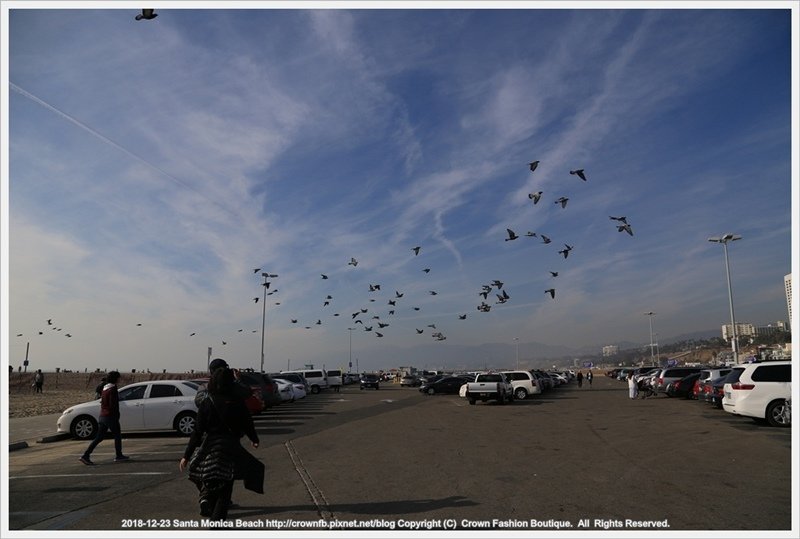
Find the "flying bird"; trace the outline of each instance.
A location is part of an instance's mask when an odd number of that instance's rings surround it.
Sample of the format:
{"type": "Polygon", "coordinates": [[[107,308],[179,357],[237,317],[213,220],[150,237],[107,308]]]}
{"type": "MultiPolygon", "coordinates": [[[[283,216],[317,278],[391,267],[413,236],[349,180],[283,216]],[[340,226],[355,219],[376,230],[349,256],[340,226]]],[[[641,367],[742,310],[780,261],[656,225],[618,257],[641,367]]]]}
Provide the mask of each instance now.
{"type": "Polygon", "coordinates": [[[424,268],[422,271],[426,273],[428,273],[432,270],[429,268],[424,268]]]}
{"type": "Polygon", "coordinates": [[[47,322],[48,325],[52,325],[52,319],[48,319],[47,322]]]}
{"type": "Polygon", "coordinates": [[[536,237],[537,235],[537,233],[531,231],[527,231],[525,235],[528,237],[536,237]]]}
{"type": "Polygon", "coordinates": [[[416,246],[411,249],[413,251],[414,251],[416,257],[419,253],[421,248],[420,246],[416,246]]]}
{"type": "Polygon", "coordinates": [[[195,336],[197,334],[194,332],[189,335],[191,338],[191,336],[195,336]]]}
{"type": "Polygon", "coordinates": [[[426,326],[429,327],[433,329],[437,329],[436,328],[435,324],[430,324],[426,326]]]}
{"type": "Polygon", "coordinates": [[[135,16],[135,20],[139,21],[142,20],[152,20],[158,16],[154,9],[141,9],[142,13],[135,16]]]}
{"type": "Polygon", "coordinates": [[[379,332],[375,332],[375,335],[380,338],[383,337],[383,334],[379,332]]]}
{"type": "Polygon", "coordinates": [[[617,226],[618,232],[626,231],[629,235],[633,236],[631,225],[626,223],[626,224],[617,226]]]}
{"type": "Polygon", "coordinates": [[[396,298],[398,298],[398,299],[403,297],[404,293],[402,293],[398,291],[396,291],[396,298]]]}
{"type": "Polygon", "coordinates": [[[297,323],[299,321],[296,319],[290,319],[293,324],[297,323]]]}
{"type": "Polygon", "coordinates": [[[586,178],[584,173],[584,169],[577,169],[575,170],[570,170],[570,174],[575,175],[576,175],[581,179],[586,182],[586,178]]]}
{"type": "Polygon", "coordinates": [[[261,269],[262,268],[254,268],[253,272],[254,274],[258,273],[261,269]]]}
{"type": "Polygon", "coordinates": [[[396,301],[394,300],[389,300],[387,305],[396,306],[396,301]]]}
{"type": "Polygon", "coordinates": [[[551,276],[553,277],[557,277],[559,274],[558,272],[550,271],[551,276]]]}
{"type": "Polygon", "coordinates": [[[389,326],[389,323],[383,323],[379,321],[378,324],[380,328],[383,328],[389,326]]]}
{"type": "Polygon", "coordinates": [[[551,239],[548,237],[542,234],[540,234],[540,238],[541,237],[544,244],[548,244],[551,243],[551,239]]]}
{"type": "Polygon", "coordinates": [[[259,297],[254,297],[253,299],[254,303],[258,303],[259,299],[259,297]]]}
{"type": "Polygon", "coordinates": [[[538,203],[543,193],[542,191],[538,191],[540,192],[533,193],[529,193],[528,195],[529,199],[533,200],[534,205],[538,203]]]}
{"type": "Polygon", "coordinates": [[[357,266],[358,262],[355,258],[351,257],[351,259],[348,265],[357,266]]]}
{"type": "Polygon", "coordinates": [[[463,314],[458,316],[458,318],[461,320],[465,320],[467,316],[466,314],[463,314]]]}
{"type": "Polygon", "coordinates": [[[429,291],[429,294],[432,295],[436,295],[439,294],[435,291],[429,291]]]}
{"type": "Polygon", "coordinates": [[[324,274],[321,274],[321,278],[324,279],[328,279],[328,276],[324,274]]]}
{"type": "Polygon", "coordinates": [[[421,309],[418,307],[413,307],[413,310],[418,311],[421,309]]]}
{"type": "Polygon", "coordinates": [[[567,258],[571,249],[562,249],[564,250],[559,250],[558,253],[563,255],[565,259],[567,258]]]}
{"type": "Polygon", "coordinates": [[[514,231],[510,229],[507,228],[508,238],[505,239],[505,241],[509,241],[516,240],[518,237],[514,231]]]}
{"type": "Polygon", "coordinates": [[[227,342],[223,340],[222,343],[222,345],[227,345],[227,342]]]}
{"type": "Polygon", "coordinates": [[[536,160],[529,163],[529,167],[531,172],[534,172],[538,166],[538,165],[540,161],[536,160]]]}
{"type": "Polygon", "coordinates": [[[545,293],[549,293],[554,300],[555,293],[555,289],[553,288],[545,290],[545,293]]]}
{"type": "Polygon", "coordinates": [[[609,216],[609,219],[619,221],[625,224],[627,224],[627,221],[625,216],[618,216],[620,217],[613,216],[609,216]]]}
{"type": "Polygon", "coordinates": [[[497,280],[493,280],[492,284],[499,290],[500,288],[501,290],[504,284],[502,281],[497,280]]]}
{"type": "Polygon", "coordinates": [[[569,199],[570,198],[565,197],[561,197],[555,201],[555,204],[561,204],[561,208],[565,208],[569,199]]]}
{"type": "Polygon", "coordinates": [[[142,323],[137,323],[136,325],[137,327],[142,326],[142,323]]]}

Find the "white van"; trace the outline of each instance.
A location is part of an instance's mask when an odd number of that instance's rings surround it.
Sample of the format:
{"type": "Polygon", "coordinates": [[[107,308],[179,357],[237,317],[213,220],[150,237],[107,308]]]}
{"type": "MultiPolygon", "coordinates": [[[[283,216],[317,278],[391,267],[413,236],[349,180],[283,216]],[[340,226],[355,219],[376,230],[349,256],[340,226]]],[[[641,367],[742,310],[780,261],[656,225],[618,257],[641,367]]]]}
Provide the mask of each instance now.
{"type": "Polygon", "coordinates": [[[298,373],[304,376],[311,390],[311,394],[317,394],[323,389],[328,389],[328,380],[326,371],[319,369],[307,369],[305,370],[294,370],[280,371],[283,373],[298,373]]]}
{"type": "Polygon", "coordinates": [[[332,370],[327,370],[327,377],[328,387],[338,392],[340,387],[343,383],[343,374],[341,370],[336,369],[332,370]]]}

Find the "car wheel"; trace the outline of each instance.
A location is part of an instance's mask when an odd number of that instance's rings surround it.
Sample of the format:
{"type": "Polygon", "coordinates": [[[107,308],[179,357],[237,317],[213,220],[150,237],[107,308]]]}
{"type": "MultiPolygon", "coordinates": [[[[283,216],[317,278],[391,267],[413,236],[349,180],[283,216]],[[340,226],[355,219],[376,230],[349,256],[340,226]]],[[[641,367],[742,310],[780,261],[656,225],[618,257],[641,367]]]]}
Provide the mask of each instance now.
{"type": "Polygon", "coordinates": [[[524,400],[527,396],[527,392],[525,388],[521,387],[519,387],[514,392],[516,399],[520,400],[524,400]]]}
{"type": "Polygon", "coordinates": [[[84,440],[94,438],[98,429],[97,421],[91,416],[83,415],[85,416],[80,416],[74,420],[70,428],[71,435],[78,439],[84,440]]]}
{"type": "Polygon", "coordinates": [[[775,427],[791,427],[791,420],[786,414],[786,402],[783,400],[778,400],[769,404],[766,411],[766,419],[770,426],[775,427]]]}
{"type": "Polygon", "coordinates": [[[311,387],[311,390],[312,394],[318,394],[320,391],[320,387],[315,385],[311,387]]]}
{"type": "Polygon", "coordinates": [[[472,398],[468,398],[468,401],[470,405],[475,405],[476,401],[476,399],[472,398]]]}
{"type": "Polygon", "coordinates": [[[427,392],[428,395],[434,395],[435,393],[435,389],[433,388],[428,388],[426,392],[427,392]]]}
{"type": "Polygon", "coordinates": [[[189,436],[194,432],[196,425],[196,414],[189,412],[182,412],[174,419],[173,427],[179,435],[185,436],[189,436]]]}
{"type": "Polygon", "coordinates": [[[380,388],[379,384],[378,386],[377,384],[375,387],[376,390],[379,390],[380,388]]]}

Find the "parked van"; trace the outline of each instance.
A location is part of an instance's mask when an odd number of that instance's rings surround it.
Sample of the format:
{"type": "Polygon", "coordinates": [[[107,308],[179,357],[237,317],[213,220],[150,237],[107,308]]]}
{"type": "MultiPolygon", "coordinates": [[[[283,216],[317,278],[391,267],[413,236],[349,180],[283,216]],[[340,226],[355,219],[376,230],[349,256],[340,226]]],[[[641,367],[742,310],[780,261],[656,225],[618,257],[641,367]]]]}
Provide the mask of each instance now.
{"type": "Polygon", "coordinates": [[[328,386],[336,391],[339,391],[339,387],[343,384],[343,374],[341,370],[336,369],[332,370],[327,370],[327,378],[328,386]]]}
{"type": "Polygon", "coordinates": [[[670,383],[681,379],[691,374],[697,373],[701,371],[702,367],[668,367],[661,370],[661,372],[656,376],[654,390],[657,392],[662,392],[666,391],[666,386],[670,383]]]}
{"type": "Polygon", "coordinates": [[[309,386],[312,394],[317,394],[323,389],[328,389],[328,380],[326,371],[319,369],[312,369],[310,370],[295,370],[281,371],[281,373],[298,373],[303,375],[309,386]]]}

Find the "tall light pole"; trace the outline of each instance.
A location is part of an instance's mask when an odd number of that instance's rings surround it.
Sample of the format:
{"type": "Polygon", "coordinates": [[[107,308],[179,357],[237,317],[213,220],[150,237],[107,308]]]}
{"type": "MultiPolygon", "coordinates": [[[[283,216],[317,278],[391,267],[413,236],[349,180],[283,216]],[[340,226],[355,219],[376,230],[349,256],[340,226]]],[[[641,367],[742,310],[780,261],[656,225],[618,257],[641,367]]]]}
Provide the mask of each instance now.
{"type": "Polygon", "coordinates": [[[727,245],[729,242],[741,239],[741,236],[729,233],[719,237],[713,237],[708,239],[709,242],[720,243],[723,245],[727,280],[732,333],[731,337],[732,341],[732,347],[734,363],[738,364],[738,344],[732,295],[732,292],[727,245]]]}
{"type": "Polygon", "coordinates": [[[643,313],[649,317],[650,342],[651,358],[651,365],[656,365],[654,357],[653,329],[652,322],[652,316],[656,314],[650,310],[650,312],[643,313]]]}
{"type": "Polygon", "coordinates": [[[516,347],[516,370],[519,370],[519,338],[515,337],[514,339],[516,347]]]}
{"type": "Polygon", "coordinates": [[[264,372],[265,353],[264,352],[265,328],[266,300],[267,293],[270,283],[267,279],[277,277],[279,276],[276,274],[270,274],[262,271],[262,276],[264,279],[263,285],[264,289],[262,304],[262,320],[261,343],[261,349],[260,372],[264,372]]]}
{"type": "Polygon", "coordinates": [[[349,337],[349,364],[348,373],[352,368],[352,331],[356,329],[357,328],[352,327],[350,328],[346,328],[348,329],[349,337]]]}

